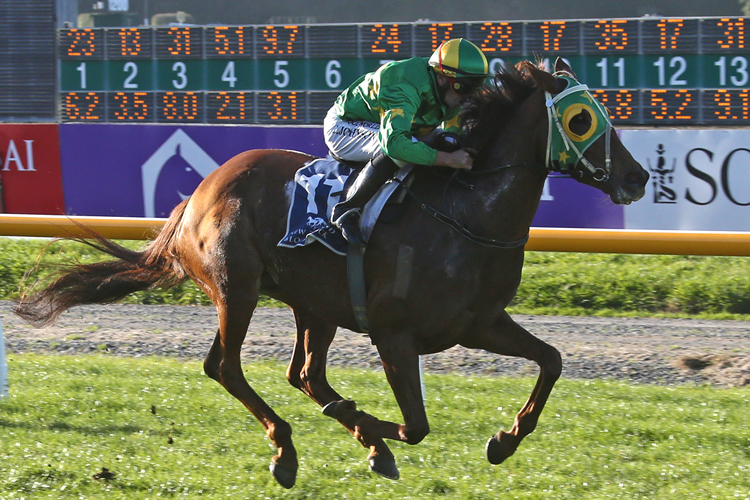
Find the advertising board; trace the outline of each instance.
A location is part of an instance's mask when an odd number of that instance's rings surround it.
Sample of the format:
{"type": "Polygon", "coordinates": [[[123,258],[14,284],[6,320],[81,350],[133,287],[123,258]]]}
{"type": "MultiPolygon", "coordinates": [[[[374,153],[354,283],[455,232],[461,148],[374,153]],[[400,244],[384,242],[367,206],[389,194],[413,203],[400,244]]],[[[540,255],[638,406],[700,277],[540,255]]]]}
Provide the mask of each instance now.
{"type": "Polygon", "coordinates": [[[750,231],[750,130],[739,129],[709,130],[627,130],[620,132],[623,142],[651,176],[644,199],[625,208],[624,213],[624,228],[629,229],[723,231],[750,231]]]}
{"type": "MultiPolygon", "coordinates": [[[[60,124],[60,137],[66,213],[74,215],[166,217],[174,206],[190,194],[204,177],[234,155],[246,150],[260,148],[293,149],[320,156],[327,153],[319,127],[245,127],[89,124],[60,124]]],[[[613,205],[606,194],[568,178],[551,175],[546,185],[533,226],[583,228],[750,231],[750,130],[621,130],[622,141],[651,175],[645,198],[626,207],[613,205]]],[[[26,157],[20,151],[5,162],[12,168],[26,157]]]]}
{"type": "Polygon", "coordinates": [[[64,208],[58,130],[57,124],[0,124],[0,181],[2,185],[3,211],[7,213],[28,214],[63,214],[64,208]]]}
{"type": "Polygon", "coordinates": [[[203,178],[233,156],[246,150],[272,148],[296,149],[314,155],[326,155],[326,150],[320,128],[187,126],[60,124],[60,132],[66,212],[71,215],[167,217],[172,208],[192,193],[203,178]]]}
{"type": "MultiPolygon", "coordinates": [[[[174,126],[95,124],[60,124],[60,130],[66,212],[71,215],[167,217],[174,206],[189,195],[204,177],[234,155],[250,149],[267,148],[293,149],[318,156],[327,155],[321,127],[260,127],[174,126]]],[[[621,228],[623,224],[623,210],[607,201],[608,197],[599,191],[568,178],[550,177],[534,225],[550,227],[584,227],[621,228]]]]}

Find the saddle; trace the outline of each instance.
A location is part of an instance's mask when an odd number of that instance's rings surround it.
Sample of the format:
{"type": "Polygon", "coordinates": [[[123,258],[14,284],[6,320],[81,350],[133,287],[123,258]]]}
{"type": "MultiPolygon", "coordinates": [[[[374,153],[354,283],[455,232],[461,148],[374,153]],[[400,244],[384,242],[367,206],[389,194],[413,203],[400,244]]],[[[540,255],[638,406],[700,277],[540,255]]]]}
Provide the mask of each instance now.
{"type": "MultiPolygon", "coordinates": [[[[407,188],[411,187],[415,179],[415,169],[411,169],[403,179],[396,181],[398,184],[394,191],[390,196],[380,212],[377,221],[381,223],[389,224],[398,221],[403,214],[407,192],[407,188]]],[[[356,162],[344,160],[331,155],[340,163],[350,168],[352,171],[347,180],[342,191],[331,193],[333,195],[345,194],[356,180],[367,162],[356,162]]],[[[343,195],[341,199],[346,198],[343,195]]]]}

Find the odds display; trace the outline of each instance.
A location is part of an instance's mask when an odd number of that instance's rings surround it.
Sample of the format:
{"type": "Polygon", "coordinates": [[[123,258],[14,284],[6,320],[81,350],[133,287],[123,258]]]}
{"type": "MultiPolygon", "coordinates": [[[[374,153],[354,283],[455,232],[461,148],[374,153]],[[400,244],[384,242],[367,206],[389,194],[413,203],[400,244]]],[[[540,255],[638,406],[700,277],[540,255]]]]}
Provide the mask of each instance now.
{"type": "Polygon", "coordinates": [[[61,29],[58,34],[60,120],[68,122],[279,124],[320,124],[336,96],[354,80],[388,61],[429,55],[445,40],[461,37],[471,40],[486,54],[492,71],[525,59],[564,57],[609,111],[612,121],[620,125],[750,125],[750,50],[746,36],[750,18],[645,18],[633,19],[448,23],[425,23],[245,26],[194,26],[61,29]]]}

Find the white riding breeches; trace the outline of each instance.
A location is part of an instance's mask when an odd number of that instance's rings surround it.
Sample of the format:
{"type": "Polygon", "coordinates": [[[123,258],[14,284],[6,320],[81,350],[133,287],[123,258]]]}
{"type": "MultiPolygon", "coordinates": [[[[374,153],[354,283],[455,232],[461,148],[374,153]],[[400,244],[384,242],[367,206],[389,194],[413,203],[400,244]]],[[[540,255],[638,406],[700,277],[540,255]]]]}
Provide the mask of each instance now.
{"type": "MultiPolygon", "coordinates": [[[[324,138],[327,146],[334,157],[347,161],[366,162],[383,152],[379,139],[379,123],[364,121],[345,121],[338,116],[333,106],[327,114],[324,120],[324,138]]],[[[396,164],[402,167],[408,163],[399,160],[393,159],[396,164]]],[[[416,138],[411,139],[416,142],[416,138]]]]}
{"type": "Polygon", "coordinates": [[[326,144],[333,156],[346,161],[366,162],[383,152],[378,139],[380,125],[376,123],[365,121],[357,121],[351,122],[342,120],[336,113],[335,108],[331,108],[324,120],[324,136],[326,144]]]}

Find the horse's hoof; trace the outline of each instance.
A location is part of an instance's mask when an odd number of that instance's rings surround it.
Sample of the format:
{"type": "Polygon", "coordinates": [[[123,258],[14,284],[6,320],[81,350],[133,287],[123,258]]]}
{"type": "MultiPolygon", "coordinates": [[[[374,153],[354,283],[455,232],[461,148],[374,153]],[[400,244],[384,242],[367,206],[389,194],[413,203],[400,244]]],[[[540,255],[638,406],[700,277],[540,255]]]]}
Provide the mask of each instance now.
{"type": "Polygon", "coordinates": [[[291,468],[285,467],[272,460],[269,469],[278,483],[283,487],[287,489],[291,489],[295,485],[297,472],[297,468],[291,468]]]}
{"type": "Polygon", "coordinates": [[[368,458],[371,470],[379,475],[389,479],[395,480],[399,479],[400,475],[393,456],[375,455],[370,455],[368,458]]]}
{"type": "Polygon", "coordinates": [[[492,436],[487,442],[486,447],[486,453],[488,461],[493,465],[497,465],[501,463],[509,457],[512,456],[515,451],[508,442],[506,437],[506,442],[503,444],[503,437],[508,435],[501,431],[499,435],[492,436]]]}
{"type": "Polygon", "coordinates": [[[352,411],[356,410],[356,402],[352,400],[341,400],[339,401],[333,401],[325,405],[322,409],[322,413],[326,416],[337,419],[340,412],[347,411],[352,411]]]}

